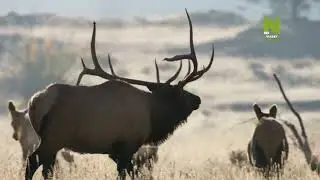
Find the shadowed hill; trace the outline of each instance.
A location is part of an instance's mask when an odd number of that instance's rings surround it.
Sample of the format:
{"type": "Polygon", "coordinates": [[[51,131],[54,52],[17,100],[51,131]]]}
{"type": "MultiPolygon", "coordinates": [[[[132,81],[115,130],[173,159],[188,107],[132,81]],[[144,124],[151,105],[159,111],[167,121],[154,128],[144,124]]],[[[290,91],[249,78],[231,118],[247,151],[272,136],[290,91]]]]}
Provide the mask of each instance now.
{"type": "MultiPolygon", "coordinates": [[[[85,27],[91,24],[92,22],[93,21],[83,18],[70,18],[48,13],[38,13],[22,15],[15,12],[9,12],[8,14],[4,16],[0,16],[0,26],[20,26],[24,27],[39,26],[47,25],[54,26],[62,26],[60,25],[72,26],[85,27]]],[[[118,19],[110,19],[106,20],[100,20],[99,23],[100,25],[105,26],[117,28],[121,28],[125,25],[125,21],[118,19]]]]}
{"type": "MultiPolygon", "coordinates": [[[[84,18],[69,18],[47,13],[29,14],[23,15],[13,12],[9,12],[7,15],[0,17],[0,26],[28,26],[55,25],[59,25],[78,26],[82,27],[90,25],[92,21],[84,18]]],[[[210,10],[206,12],[201,11],[190,13],[193,18],[194,25],[205,26],[209,26],[228,27],[240,25],[248,23],[248,20],[240,15],[231,12],[227,12],[214,10],[210,10]]],[[[101,26],[105,26],[109,28],[121,28],[127,26],[171,26],[176,27],[187,26],[187,21],[185,18],[185,14],[181,12],[181,15],[174,17],[165,17],[160,20],[153,20],[143,17],[136,17],[131,21],[127,21],[120,19],[110,19],[112,18],[98,20],[97,22],[101,28],[101,26]]]]}
{"type": "MultiPolygon", "coordinates": [[[[210,10],[206,12],[194,12],[189,14],[192,18],[193,25],[198,26],[207,26],[224,28],[246,24],[250,21],[238,14],[231,12],[220,11],[214,10],[210,10]]],[[[138,24],[145,25],[150,25],[163,26],[161,25],[172,26],[177,27],[188,26],[188,23],[186,19],[185,14],[182,14],[176,17],[166,18],[159,20],[149,20],[145,18],[141,17],[136,17],[135,20],[138,24]]]]}
{"type": "MultiPolygon", "coordinates": [[[[237,34],[235,37],[227,39],[220,39],[215,41],[205,42],[198,45],[197,48],[199,52],[206,53],[211,47],[214,42],[218,55],[223,55],[240,57],[245,58],[264,58],[287,59],[294,59],[309,58],[320,59],[320,50],[319,52],[320,43],[318,33],[320,29],[320,22],[314,21],[302,20],[296,23],[283,21],[281,24],[281,32],[279,41],[268,41],[264,39],[263,28],[263,21],[259,22],[258,24],[243,31],[237,34]]],[[[171,54],[175,54],[179,52],[184,52],[189,51],[185,48],[181,48],[177,47],[175,48],[171,48],[167,51],[171,54]]]]}

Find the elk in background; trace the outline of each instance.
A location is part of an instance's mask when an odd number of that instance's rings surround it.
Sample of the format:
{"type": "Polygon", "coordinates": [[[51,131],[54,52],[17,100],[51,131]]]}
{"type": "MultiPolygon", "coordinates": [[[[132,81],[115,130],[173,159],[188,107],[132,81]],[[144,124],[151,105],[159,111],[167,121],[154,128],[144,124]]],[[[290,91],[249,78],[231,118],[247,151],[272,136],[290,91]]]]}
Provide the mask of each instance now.
{"type": "Polygon", "coordinates": [[[277,111],[277,105],[272,105],[269,110],[269,113],[265,113],[261,111],[260,107],[255,103],[253,106],[254,111],[259,122],[254,131],[253,136],[249,143],[247,148],[249,160],[251,165],[262,170],[263,174],[267,177],[269,176],[271,171],[275,171],[279,178],[279,170],[282,169],[288,157],[289,151],[288,141],[287,140],[285,131],[283,127],[276,119],[277,111]]]}

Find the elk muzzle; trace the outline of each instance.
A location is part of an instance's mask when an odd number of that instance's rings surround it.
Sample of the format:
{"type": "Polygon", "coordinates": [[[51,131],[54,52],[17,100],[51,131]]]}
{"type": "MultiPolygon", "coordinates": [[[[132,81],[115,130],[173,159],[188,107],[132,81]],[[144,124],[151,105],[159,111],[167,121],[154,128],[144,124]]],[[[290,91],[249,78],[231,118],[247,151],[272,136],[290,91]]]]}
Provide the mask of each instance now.
{"type": "Polygon", "coordinates": [[[12,138],[17,141],[20,140],[18,138],[18,134],[17,133],[13,133],[12,138]]]}
{"type": "Polygon", "coordinates": [[[195,97],[192,103],[192,108],[193,110],[197,110],[200,106],[201,102],[201,98],[199,96],[195,96],[195,97]]]}

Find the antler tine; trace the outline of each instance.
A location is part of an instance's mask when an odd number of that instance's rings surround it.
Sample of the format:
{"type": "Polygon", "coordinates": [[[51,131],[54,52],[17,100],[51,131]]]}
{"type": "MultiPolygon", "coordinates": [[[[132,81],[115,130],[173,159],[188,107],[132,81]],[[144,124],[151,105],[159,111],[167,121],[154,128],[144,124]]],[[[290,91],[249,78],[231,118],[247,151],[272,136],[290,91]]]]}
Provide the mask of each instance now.
{"type": "Polygon", "coordinates": [[[82,78],[85,73],[86,73],[88,68],[86,67],[84,61],[82,57],[81,56],[81,61],[83,69],[81,73],[79,74],[76,85],[77,87],[79,85],[82,78]]]}
{"type": "Polygon", "coordinates": [[[207,67],[203,67],[203,69],[197,72],[196,75],[191,78],[190,79],[188,82],[194,81],[198,79],[204,75],[202,74],[205,74],[211,67],[213,63],[214,55],[214,45],[211,47],[213,48],[209,64],[208,63],[207,67]]]}
{"type": "Polygon", "coordinates": [[[81,62],[82,62],[83,69],[79,75],[78,78],[77,85],[79,85],[81,80],[84,75],[91,75],[98,76],[102,78],[109,79],[107,80],[112,80],[116,79],[116,77],[109,74],[102,69],[98,61],[98,59],[96,55],[95,46],[96,27],[96,22],[93,22],[93,31],[91,41],[91,53],[92,59],[94,66],[94,68],[92,69],[87,68],[84,63],[83,58],[81,58],[81,62]]]}
{"type": "Polygon", "coordinates": [[[109,52],[108,54],[108,61],[110,72],[111,70],[112,75],[117,77],[117,76],[114,71],[113,66],[111,62],[111,58],[109,52]]]}
{"type": "Polygon", "coordinates": [[[98,71],[102,70],[102,69],[98,61],[98,59],[96,53],[95,43],[96,31],[96,23],[94,20],[93,25],[93,31],[91,41],[91,54],[94,66],[95,71],[96,70],[100,70],[98,71]]]}
{"type": "Polygon", "coordinates": [[[191,64],[189,59],[188,61],[188,70],[184,78],[185,79],[189,74],[191,70],[191,64]]]}
{"type": "Polygon", "coordinates": [[[181,71],[182,67],[182,61],[180,61],[180,65],[176,73],[170,78],[165,82],[168,84],[169,84],[175,80],[177,78],[181,71]]]}
{"type": "Polygon", "coordinates": [[[156,59],[155,57],[154,63],[155,61],[156,74],[156,78],[158,83],[160,83],[160,79],[159,70],[156,59]]]}
{"type": "Polygon", "coordinates": [[[189,30],[190,48],[190,52],[191,53],[187,54],[176,55],[170,58],[164,58],[165,61],[176,61],[186,59],[191,60],[193,64],[193,71],[186,77],[187,78],[179,83],[184,84],[185,84],[188,77],[192,77],[197,72],[198,64],[196,54],[194,47],[193,38],[193,28],[192,24],[191,19],[187,10],[188,9],[185,9],[187,16],[190,30],[189,30]]]}
{"type": "MultiPolygon", "coordinates": [[[[172,82],[177,78],[181,71],[182,67],[182,61],[180,61],[180,65],[176,73],[165,82],[166,84],[170,84],[172,82]]],[[[161,83],[160,80],[160,75],[158,65],[156,61],[156,57],[155,60],[155,64],[156,72],[157,82],[160,83],[161,83]]]]}

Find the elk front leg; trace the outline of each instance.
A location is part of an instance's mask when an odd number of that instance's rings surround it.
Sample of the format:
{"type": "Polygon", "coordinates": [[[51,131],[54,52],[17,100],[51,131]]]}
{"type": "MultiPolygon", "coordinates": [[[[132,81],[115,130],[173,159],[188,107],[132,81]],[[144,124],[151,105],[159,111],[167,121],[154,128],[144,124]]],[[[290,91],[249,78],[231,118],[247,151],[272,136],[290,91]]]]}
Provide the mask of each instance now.
{"type": "Polygon", "coordinates": [[[52,154],[44,156],[43,159],[43,167],[42,174],[45,180],[50,179],[54,178],[53,177],[53,171],[55,163],[56,155],[58,153],[52,153],[52,154]]]}
{"type": "Polygon", "coordinates": [[[115,163],[116,161],[117,165],[118,176],[120,179],[121,180],[125,180],[126,176],[126,170],[132,179],[134,179],[134,174],[132,161],[132,157],[135,151],[137,151],[138,148],[129,148],[132,146],[128,146],[125,142],[117,142],[112,145],[112,154],[111,152],[109,156],[115,163]]]}
{"type": "Polygon", "coordinates": [[[40,158],[38,162],[38,155],[37,153],[33,153],[30,157],[27,158],[27,162],[25,174],[25,180],[32,180],[32,179],[34,175],[34,174],[41,164],[41,162],[40,158]]]}

